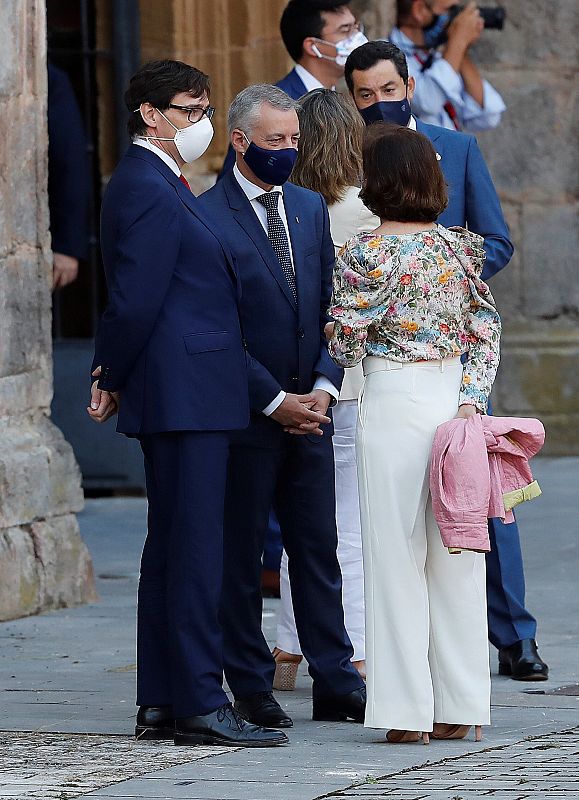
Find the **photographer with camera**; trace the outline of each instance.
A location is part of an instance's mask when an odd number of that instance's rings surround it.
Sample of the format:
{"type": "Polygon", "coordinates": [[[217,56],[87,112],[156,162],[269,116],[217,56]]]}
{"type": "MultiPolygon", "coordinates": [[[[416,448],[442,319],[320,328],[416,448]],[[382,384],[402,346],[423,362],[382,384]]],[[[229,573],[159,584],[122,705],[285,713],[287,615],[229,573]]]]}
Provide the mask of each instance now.
{"type": "Polygon", "coordinates": [[[480,74],[469,54],[470,48],[479,38],[484,28],[502,29],[505,11],[500,8],[477,8],[475,1],[459,7],[453,0],[397,0],[397,24],[390,34],[389,40],[401,49],[407,57],[409,72],[416,84],[412,107],[414,112],[422,121],[451,129],[473,132],[497,127],[506,108],[501,96],[480,74]]]}

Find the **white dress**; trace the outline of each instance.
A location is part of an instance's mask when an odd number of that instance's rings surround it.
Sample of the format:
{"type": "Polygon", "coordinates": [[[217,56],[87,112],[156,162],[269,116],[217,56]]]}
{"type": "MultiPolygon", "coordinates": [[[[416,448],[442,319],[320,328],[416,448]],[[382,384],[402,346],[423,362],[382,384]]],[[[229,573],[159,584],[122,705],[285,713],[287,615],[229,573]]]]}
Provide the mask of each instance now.
{"type": "MultiPolygon", "coordinates": [[[[364,593],[361,537],[355,445],[357,414],[357,398],[363,383],[362,366],[346,370],[339,402],[333,410],[333,418],[335,431],[333,439],[335,462],[336,512],[338,535],[338,557],[343,577],[343,603],[346,628],[354,649],[353,660],[357,661],[365,659],[364,593]]],[[[371,231],[380,225],[380,220],[369,211],[358,197],[359,187],[348,187],[343,200],[329,207],[331,234],[337,250],[355,234],[371,231]]],[[[294,619],[288,571],[288,559],[284,550],[280,571],[281,608],[277,629],[277,647],[285,652],[296,654],[302,654],[294,619]]]]}

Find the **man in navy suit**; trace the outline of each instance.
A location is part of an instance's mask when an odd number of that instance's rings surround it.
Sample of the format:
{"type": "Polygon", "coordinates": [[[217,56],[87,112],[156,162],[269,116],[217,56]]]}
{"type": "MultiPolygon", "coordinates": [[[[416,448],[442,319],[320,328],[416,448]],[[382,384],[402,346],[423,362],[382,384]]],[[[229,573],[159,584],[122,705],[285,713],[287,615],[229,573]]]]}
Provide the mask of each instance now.
{"type": "Polygon", "coordinates": [[[48,74],[48,193],[53,260],[53,289],[61,288],[75,280],[78,274],[79,260],[87,258],[88,250],[88,209],[90,186],[86,137],[81,113],[70,80],[64,71],[49,63],[47,68],[48,74]]]}
{"type": "MultiPolygon", "coordinates": [[[[353,49],[368,40],[359,30],[356,20],[349,7],[351,0],[290,0],[281,17],[280,26],[281,36],[289,55],[295,63],[294,68],[276,84],[292,98],[296,100],[309,91],[321,87],[332,88],[343,76],[345,58],[353,49]]],[[[279,571],[282,552],[281,535],[276,517],[272,511],[268,532],[265,537],[263,560],[263,586],[279,597],[279,571]]],[[[218,181],[235,165],[235,152],[230,144],[218,181]]]]}
{"type": "MultiPolygon", "coordinates": [[[[414,89],[414,79],[408,75],[406,57],[400,49],[390,42],[373,41],[355,50],[345,64],[345,78],[354,101],[367,123],[381,119],[414,128],[428,137],[436,149],[449,191],[449,204],[438,221],[445,226],[463,226],[483,236],[486,256],[482,277],[486,281],[507,265],[514,252],[498,196],[481,152],[474,137],[415,120],[411,113],[410,104],[414,89]]],[[[548,667],[539,656],[535,640],[536,621],[524,606],[525,590],[523,564],[517,523],[505,524],[498,518],[488,521],[492,550],[487,556],[487,590],[489,639],[499,651],[499,672],[520,680],[545,680],[548,676],[548,667]]]]}
{"type": "Polygon", "coordinates": [[[96,337],[93,387],[89,415],[102,422],[118,407],[118,431],[139,439],[144,455],[149,508],[147,536],[142,557],[138,602],[137,711],[137,738],[173,738],[176,744],[274,745],[288,741],[285,735],[247,724],[232,707],[222,687],[222,642],[218,617],[222,572],[222,527],[229,431],[245,428],[249,418],[247,370],[238,312],[239,285],[234,262],[181,177],[181,166],[203,154],[213,137],[208,77],[194,68],[175,60],[148,63],[132,78],[124,99],[130,114],[128,129],[133,141],[108,184],[102,207],[101,243],[109,297],[96,337]]]}
{"type": "Polygon", "coordinates": [[[350,660],[354,654],[344,627],[335,517],[334,469],[331,421],[326,411],[338,397],[343,375],[329,357],[323,334],[330,298],[334,252],[326,204],[320,195],[286,182],[295,161],[299,132],[297,104],[278,88],[263,84],[247,88],[236,97],[229,111],[229,129],[237,160],[234,169],[198,199],[235,257],[242,283],[241,318],[250,364],[249,384],[251,415],[249,428],[232,436],[225,513],[225,569],[221,617],[224,635],[225,674],[240,713],[256,724],[289,727],[293,724],[271,694],[275,663],[262,632],[261,559],[270,508],[276,509],[288,558],[297,629],[313,680],[313,718],[323,720],[364,719],[366,687],[350,660]]]}
{"type": "MultiPolygon", "coordinates": [[[[294,68],[275,84],[295,100],[316,88],[332,88],[343,78],[345,61],[350,52],[361,44],[367,41],[349,7],[351,0],[290,0],[283,12],[280,23],[280,33],[289,55],[295,63],[294,68]]],[[[232,169],[235,163],[235,152],[230,145],[218,180],[232,169]]]]}

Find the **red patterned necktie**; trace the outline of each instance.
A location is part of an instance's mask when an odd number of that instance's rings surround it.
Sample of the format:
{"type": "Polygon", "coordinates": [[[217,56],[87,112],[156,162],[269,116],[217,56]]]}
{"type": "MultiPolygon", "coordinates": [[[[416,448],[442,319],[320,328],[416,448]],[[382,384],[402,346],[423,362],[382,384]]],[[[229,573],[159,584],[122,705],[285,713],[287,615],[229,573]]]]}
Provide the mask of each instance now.
{"type": "Polygon", "coordinates": [[[191,188],[187,180],[183,174],[182,173],[179,177],[180,181],[191,191],[191,188]]]}

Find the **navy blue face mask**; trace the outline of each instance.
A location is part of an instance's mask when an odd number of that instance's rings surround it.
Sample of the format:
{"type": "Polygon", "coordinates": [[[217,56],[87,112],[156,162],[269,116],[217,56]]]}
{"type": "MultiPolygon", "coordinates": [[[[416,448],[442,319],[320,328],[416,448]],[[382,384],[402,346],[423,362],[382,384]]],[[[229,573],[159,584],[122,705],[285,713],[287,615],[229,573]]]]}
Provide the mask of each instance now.
{"type": "Polygon", "coordinates": [[[433,15],[433,19],[431,23],[423,29],[424,43],[425,48],[428,49],[435,48],[446,41],[446,29],[450,20],[450,14],[446,13],[441,15],[433,15]]]}
{"type": "Polygon", "coordinates": [[[370,106],[360,110],[362,116],[367,126],[375,122],[384,121],[406,127],[410,121],[411,113],[410,102],[406,96],[403,100],[395,101],[380,101],[375,103],[370,106]]]}
{"type": "Polygon", "coordinates": [[[276,186],[282,185],[289,179],[297,158],[297,150],[293,148],[271,150],[259,147],[244,135],[249,144],[244,156],[245,162],[259,180],[266,184],[276,186]]]}

